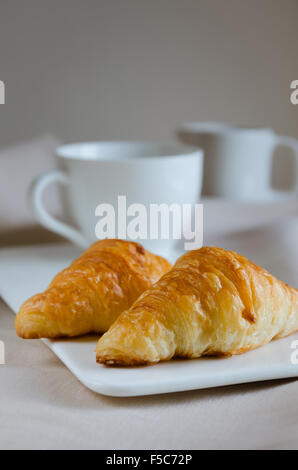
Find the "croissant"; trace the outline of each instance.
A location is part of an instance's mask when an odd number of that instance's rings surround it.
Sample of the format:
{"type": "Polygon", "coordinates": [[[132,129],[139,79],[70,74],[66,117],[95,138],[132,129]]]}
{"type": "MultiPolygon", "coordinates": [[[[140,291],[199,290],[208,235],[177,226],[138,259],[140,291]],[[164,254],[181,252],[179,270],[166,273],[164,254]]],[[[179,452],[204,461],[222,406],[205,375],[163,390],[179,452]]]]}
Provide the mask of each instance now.
{"type": "Polygon", "coordinates": [[[242,256],[234,252],[215,247],[205,247],[187,253],[178,260],[172,269],[147,291],[126,311],[122,313],[108,331],[99,340],[96,350],[97,361],[107,365],[121,365],[128,366],[154,363],[171,359],[175,356],[186,358],[197,358],[203,355],[228,355],[240,354],[265,344],[274,339],[284,337],[298,330],[298,290],[288,286],[242,256]]]}
{"type": "Polygon", "coordinates": [[[170,269],[171,265],[168,261],[145,250],[140,244],[121,240],[110,240],[106,239],[94,243],[77,259],[70,266],[59,273],[53,280],[45,292],[33,296],[22,305],[16,317],[15,323],[17,334],[24,338],[55,338],[63,336],[71,337],[89,333],[100,333],[106,331],[120,313],[129,308],[142,292],[146,290],[166,272],[170,269]]]}

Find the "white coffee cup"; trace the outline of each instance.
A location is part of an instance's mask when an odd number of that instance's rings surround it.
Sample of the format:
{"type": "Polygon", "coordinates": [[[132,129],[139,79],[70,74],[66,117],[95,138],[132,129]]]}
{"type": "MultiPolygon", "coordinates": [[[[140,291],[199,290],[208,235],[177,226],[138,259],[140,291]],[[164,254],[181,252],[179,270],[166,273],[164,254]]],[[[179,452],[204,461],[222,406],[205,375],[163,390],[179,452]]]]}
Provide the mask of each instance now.
{"type": "Polygon", "coordinates": [[[271,129],[261,128],[242,128],[220,123],[213,122],[197,123],[183,123],[177,131],[178,138],[185,144],[201,147],[204,151],[204,163],[203,194],[206,195],[246,201],[254,201],[267,202],[295,195],[298,191],[298,141],[290,137],[276,135],[271,129]],[[286,190],[277,190],[272,187],[273,159],[276,149],[281,146],[289,147],[294,151],[296,168],[294,178],[296,184],[286,190]]]}
{"type": "MultiPolygon", "coordinates": [[[[203,154],[201,150],[174,143],[126,142],[88,142],[65,145],[56,150],[58,169],[47,172],[38,177],[31,185],[29,189],[29,201],[33,212],[38,221],[47,228],[63,236],[83,248],[87,247],[90,243],[96,240],[95,228],[98,218],[95,214],[96,207],[100,204],[110,204],[117,212],[118,196],[126,196],[127,206],[135,203],[143,204],[147,209],[151,203],[160,204],[194,204],[198,202],[201,194],[203,167],[203,154]],[[66,216],[66,220],[72,220],[75,226],[62,222],[49,214],[44,205],[42,198],[43,192],[47,185],[56,181],[66,186],[65,194],[62,203],[66,216]]],[[[165,248],[169,250],[178,241],[172,240],[154,240],[148,239],[138,240],[147,248],[157,253],[163,253],[165,248]]]]}

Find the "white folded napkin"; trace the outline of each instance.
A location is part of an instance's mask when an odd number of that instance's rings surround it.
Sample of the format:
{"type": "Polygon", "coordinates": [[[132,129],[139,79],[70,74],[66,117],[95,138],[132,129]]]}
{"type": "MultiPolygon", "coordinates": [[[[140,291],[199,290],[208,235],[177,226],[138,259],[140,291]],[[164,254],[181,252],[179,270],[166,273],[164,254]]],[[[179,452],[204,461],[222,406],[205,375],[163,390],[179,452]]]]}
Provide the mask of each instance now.
{"type": "MultiPolygon", "coordinates": [[[[55,137],[51,136],[43,136],[36,139],[15,145],[6,148],[0,149],[0,231],[13,229],[25,225],[30,225],[35,222],[28,208],[26,197],[27,189],[30,183],[36,176],[45,171],[54,167],[55,163],[54,151],[59,143],[55,137]]],[[[47,193],[47,207],[56,214],[60,214],[57,192],[50,187],[47,193]]]]}

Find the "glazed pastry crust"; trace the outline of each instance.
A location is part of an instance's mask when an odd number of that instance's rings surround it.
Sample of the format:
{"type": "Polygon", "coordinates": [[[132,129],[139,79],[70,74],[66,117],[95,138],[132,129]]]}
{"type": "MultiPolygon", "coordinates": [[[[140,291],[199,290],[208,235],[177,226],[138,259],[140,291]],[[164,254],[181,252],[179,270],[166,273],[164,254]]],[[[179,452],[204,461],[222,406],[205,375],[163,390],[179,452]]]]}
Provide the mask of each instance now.
{"type": "Polygon", "coordinates": [[[44,338],[71,337],[91,333],[101,333],[106,331],[122,311],[128,309],[137,298],[166,272],[170,269],[171,265],[168,261],[145,250],[140,244],[121,240],[106,239],[93,244],[77,259],[67,268],[57,274],[45,292],[33,296],[23,304],[15,319],[16,332],[19,336],[25,338],[44,338]]]}
{"type": "Polygon", "coordinates": [[[199,250],[190,251],[179,259],[173,268],[135,302],[132,307],[120,315],[108,332],[104,334],[97,344],[96,353],[97,361],[107,365],[122,365],[126,366],[156,363],[173,357],[196,358],[205,355],[230,355],[239,354],[263,345],[274,339],[289,335],[298,330],[298,290],[290,287],[244,257],[234,252],[215,247],[204,247],[199,250]]]}

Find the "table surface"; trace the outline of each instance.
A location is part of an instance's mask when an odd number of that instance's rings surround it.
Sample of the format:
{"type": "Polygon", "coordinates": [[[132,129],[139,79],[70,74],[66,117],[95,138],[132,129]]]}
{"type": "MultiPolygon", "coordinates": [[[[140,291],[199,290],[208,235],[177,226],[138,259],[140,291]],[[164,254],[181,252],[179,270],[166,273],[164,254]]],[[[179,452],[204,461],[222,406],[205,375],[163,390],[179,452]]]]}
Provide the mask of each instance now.
{"type": "MultiPolygon", "coordinates": [[[[0,340],[5,342],[6,364],[0,366],[0,449],[189,449],[273,449],[298,448],[298,381],[294,379],[259,383],[164,395],[128,398],[115,398],[100,396],[85,388],[40,340],[25,341],[18,338],[14,330],[14,316],[4,302],[0,301],[0,340]]],[[[235,206],[232,210],[225,204],[219,207],[212,203],[205,208],[205,216],[212,222],[218,213],[216,230],[245,230],[264,221],[268,222],[281,215],[297,213],[297,203],[279,210],[271,208],[263,209],[263,217],[261,208],[244,211],[235,206]]],[[[214,222],[207,223],[207,239],[215,231],[214,222]]]]}

